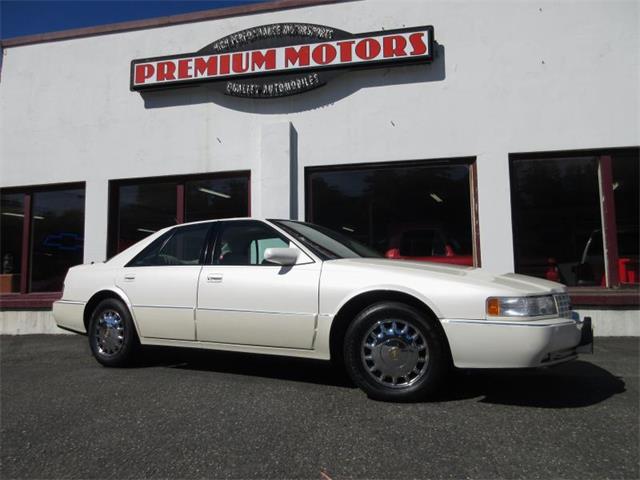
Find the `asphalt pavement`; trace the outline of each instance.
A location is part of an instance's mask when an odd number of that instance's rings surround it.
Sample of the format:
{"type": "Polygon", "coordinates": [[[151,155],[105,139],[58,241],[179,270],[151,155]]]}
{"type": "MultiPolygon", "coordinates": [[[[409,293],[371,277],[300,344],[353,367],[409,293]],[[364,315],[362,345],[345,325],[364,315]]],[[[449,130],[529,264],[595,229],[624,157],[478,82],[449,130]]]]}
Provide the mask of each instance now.
{"type": "Polygon", "coordinates": [[[596,353],[555,368],[522,372],[458,372],[437,400],[423,403],[395,404],[372,401],[350,383],[343,373],[322,362],[265,356],[178,349],[147,349],[136,367],[123,369],[103,368],[91,357],[85,336],[28,336],[0,337],[1,478],[309,478],[313,479],[372,478],[492,478],[639,479],[639,338],[596,338],[596,353]]]}

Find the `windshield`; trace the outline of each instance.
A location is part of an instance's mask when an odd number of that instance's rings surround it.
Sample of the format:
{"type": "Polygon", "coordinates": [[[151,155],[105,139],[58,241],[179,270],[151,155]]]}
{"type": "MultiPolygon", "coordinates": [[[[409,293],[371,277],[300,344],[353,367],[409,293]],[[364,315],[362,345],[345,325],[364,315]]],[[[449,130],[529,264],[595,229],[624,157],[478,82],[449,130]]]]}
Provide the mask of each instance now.
{"type": "Polygon", "coordinates": [[[311,250],[323,260],[349,258],[360,258],[364,257],[371,258],[380,258],[381,256],[378,252],[344,235],[327,228],[314,224],[285,220],[273,220],[273,223],[279,226],[311,250]]]}

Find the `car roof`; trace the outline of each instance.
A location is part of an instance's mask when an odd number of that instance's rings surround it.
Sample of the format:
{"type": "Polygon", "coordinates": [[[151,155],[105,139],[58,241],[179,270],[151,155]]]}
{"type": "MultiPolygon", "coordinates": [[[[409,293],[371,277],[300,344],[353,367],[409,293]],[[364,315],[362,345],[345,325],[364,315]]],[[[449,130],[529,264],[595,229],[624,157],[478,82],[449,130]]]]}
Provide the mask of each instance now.
{"type": "Polygon", "coordinates": [[[209,223],[233,221],[270,221],[265,218],[253,217],[232,217],[230,218],[210,219],[191,222],[180,223],[166,228],[180,227],[209,223]]]}

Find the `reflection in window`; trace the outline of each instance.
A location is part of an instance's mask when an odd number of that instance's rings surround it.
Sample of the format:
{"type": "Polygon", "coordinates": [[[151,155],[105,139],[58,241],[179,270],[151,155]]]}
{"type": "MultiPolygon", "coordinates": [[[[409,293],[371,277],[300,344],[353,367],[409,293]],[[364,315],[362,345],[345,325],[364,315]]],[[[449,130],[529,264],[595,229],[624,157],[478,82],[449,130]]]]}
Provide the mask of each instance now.
{"type": "Polygon", "coordinates": [[[472,246],[472,231],[469,164],[449,164],[429,165],[425,163],[420,165],[377,166],[357,167],[350,169],[324,169],[310,172],[307,179],[308,209],[307,219],[313,223],[328,227],[363,243],[389,258],[407,259],[467,265],[473,265],[472,246]]]}
{"type": "Polygon", "coordinates": [[[604,273],[604,261],[602,251],[602,239],[597,165],[597,157],[573,157],[575,158],[524,159],[514,160],[512,164],[512,193],[515,265],[516,272],[563,282],[568,285],[601,285],[604,273]]]}
{"type": "Polygon", "coordinates": [[[64,190],[37,192],[32,194],[31,241],[31,256],[30,261],[31,267],[30,292],[53,292],[62,290],[64,278],[70,267],[82,263],[83,259],[84,235],[84,217],[85,195],[84,189],[70,189],[64,190]]]}
{"type": "Polygon", "coordinates": [[[20,291],[20,281],[22,254],[22,241],[24,217],[24,193],[18,193],[16,194],[1,194],[0,217],[0,257],[1,263],[0,272],[0,293],[15,293],[20,291]]]}
{"type": "Polygon", "coordinates": [[[118,240],[117,251],[122,251],[152,233],[177,223],[176,217],[177,199],[175,182],[168,182],[164,183],[145,183],[134,185],[125,185],[120,187],[118,193],[118,240]]]}
{"type": "Polygon", "coordinates": [[[249,177],[244,175],[228,176],[220,178],[189,181],[185,183],[185,222],[213,219],[239,217],[247,216],[249,209],[248,201],[249,177]]]}
{"type": "Polygon", "coordinates": [[[289,248],[289,242],[274,230],[261,222],[250,221],[246,222],[231,223],[225,227],[221,235],[213,263],[220,265],[259,265],[270,264],[264,258],[264,254],[267,248],[289,248]]]}
{"type": "Polygon", "coordinates": [[[640,176],[640,161],[637,150],[622,152],[613,156],[612,160],[613,178],[613,187],[615,203],[618,247],[618,273],[621,284],[640,284],[639,265],[639,255],[640,241],[639,236],[640,198],[639,180],[640,176]]]}
{"type": "MultiPolygon", "coordinates": [[[[608,280],[611,285],[638,284],[638,223],[640,196],[638,192],[639,172],[639,149],[617,149],[602,156],[575,156],[542,158],[519,158],[511,160],[512,214],[516,272],[527,274],[562,282],[570,286],[606,286],[605,254],[609,263],[618,266],[618,277],[608,280]],[[601,198],[606,202],[606,196],[600,190],[598,169],[603,168],[608,171],[607,157],[611,157],[613,181],[609,183],[607,174],[602,176],[605,191],[613,191],[613,199],[616,215],[614,221],[618,243],[618,258],[603,244],[604,237],[602,229],[601,198]]],[[[604,203],[604,211],[612,211],[604,203]]]]}
{"type": "Polygon", "coordinates": [[[249,216],[249,172],[239,173],[207,176],[186,177],[154,180],[115,182],[111,187],[112,202],[111,221],[113,225],[110,231],[109,248],[109,256],[116,254],[149,235],[163,228],[179,223],[221,218],[249,216]]]}

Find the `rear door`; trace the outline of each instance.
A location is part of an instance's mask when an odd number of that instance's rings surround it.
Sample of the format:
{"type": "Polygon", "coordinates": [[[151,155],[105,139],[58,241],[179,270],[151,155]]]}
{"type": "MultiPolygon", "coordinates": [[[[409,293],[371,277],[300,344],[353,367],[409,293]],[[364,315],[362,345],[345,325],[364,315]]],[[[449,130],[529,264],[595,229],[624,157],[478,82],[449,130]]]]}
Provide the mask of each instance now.
{"type": "Polygon", "coordinates": [[[175,228],[151,244],[122,269],[115,283],[128,295],[134,316],[142,337],[184,340],[195,340],[195,313],[198,279],[202,266],[208,234],[212,223],[205,223],[175,228]]]}
{"type": "Polygon", "coordinates": [[[248,345],[308,349],[312,348],[318,309],[318,291],[321,263],[316,262],[301,251],[296,265],[284,267],[264,261],[264,251],[271,247],[296,247],[291,241],[264,222],[251,220],[222,222],[218,233],[215,247],[210,264],[204,266],[200,276],[197,312],[196,310],[197,338],[200,341],[248,345]]]}

